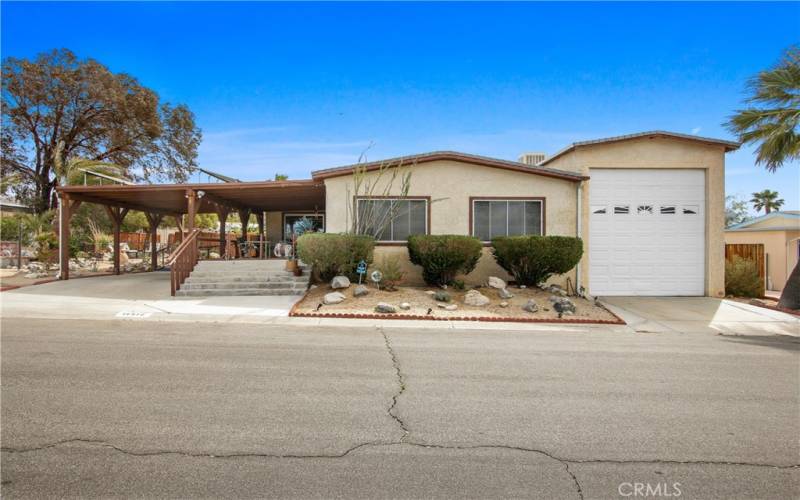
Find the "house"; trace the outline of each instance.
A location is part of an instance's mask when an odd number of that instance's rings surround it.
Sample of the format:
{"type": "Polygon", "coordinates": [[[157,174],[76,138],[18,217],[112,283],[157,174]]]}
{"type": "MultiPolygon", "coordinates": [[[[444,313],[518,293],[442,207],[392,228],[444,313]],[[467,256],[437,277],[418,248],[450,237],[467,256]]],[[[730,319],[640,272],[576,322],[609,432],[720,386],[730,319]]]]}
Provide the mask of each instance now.
{"type": "Polygon", "coordinates": [[[766,258],[767,289],[781,291],[790,274],[796,265],[800,256],[800,211],[776,211],[730,227],[725,232],[725,244],[763,244],[766,258]]]}
{"type": "MultiPolygon", "coordinates": [[[[254,212],[268,241],[283,240],[285,225],[298,216],[311,215],[326,232],[341,232],[350,230],[354,217],[370,204],[378,208],[389,198],[401,195],[399,182],[384,193],[392,168],[411,174],[409,191],[398,203],[404,206],[376,244],[376,260],[393,255],[403,260],[409,282],[421,282],[421,270],[409,262],[404,240],[411,233],[476,235],[487,244],[476,270],[464,278],[468,284],[484,283],[491,275],[509,278],[492,258],[488,240],[497,235],[524,234],[580,236],[584,242],[584,258],[574,271],[556,279],[586,289],[591,295],[724,295],[724,155],[740,146],[735,142],[660,131],[655,131],[575,143],[535,165],[450,151],[436,152],[314,171],[308,180],[230,183],[139,186],[69,186],[58,191],[69,202],[94,202],[121,209],[136,209],[165,214],[225,213],[236,209],[246,219],[254,212]],[[367,182],[377,186],[370,197],[364,190],[356,192],[353,172],[357,166],[367,182]]],[[[187,218],[188,230],[194,217],[187,218]]]]}

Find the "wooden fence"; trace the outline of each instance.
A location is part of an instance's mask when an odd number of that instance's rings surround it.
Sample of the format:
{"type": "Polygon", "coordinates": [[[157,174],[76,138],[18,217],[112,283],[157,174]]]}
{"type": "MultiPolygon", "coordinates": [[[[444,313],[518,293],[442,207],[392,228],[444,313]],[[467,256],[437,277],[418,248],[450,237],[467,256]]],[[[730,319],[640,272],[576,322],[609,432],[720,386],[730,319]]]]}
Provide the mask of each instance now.
{"type": "Polygon", "coordinates": [[[725,244],[725,257],[726,261],[732,261],[734,257],[738,257],[755,262],[762,282],[762,288],[766,291],[766,256],[763,244],[725,244]]]}

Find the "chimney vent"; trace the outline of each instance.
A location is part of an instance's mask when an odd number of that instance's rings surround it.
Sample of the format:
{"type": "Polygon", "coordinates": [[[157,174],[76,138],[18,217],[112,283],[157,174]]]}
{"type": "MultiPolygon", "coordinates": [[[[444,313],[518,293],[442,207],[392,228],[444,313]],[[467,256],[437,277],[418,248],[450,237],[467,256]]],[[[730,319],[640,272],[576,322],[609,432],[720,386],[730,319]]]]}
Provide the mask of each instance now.
{"type": "Polygon", "coordinates": [[[545,160],[546,156],[545,153],[539,152],[531,152],[522,154],[519,158],[519,162],[534,166],[545,160]]]}

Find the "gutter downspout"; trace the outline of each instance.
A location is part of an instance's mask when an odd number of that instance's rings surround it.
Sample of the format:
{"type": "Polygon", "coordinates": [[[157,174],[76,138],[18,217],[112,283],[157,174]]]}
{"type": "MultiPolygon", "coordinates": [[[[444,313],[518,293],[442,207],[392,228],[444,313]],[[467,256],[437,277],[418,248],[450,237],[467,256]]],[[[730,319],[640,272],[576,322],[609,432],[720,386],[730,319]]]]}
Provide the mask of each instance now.
{"type": "MultiPolygon", "coordinates": [[[[577,182],[576,218],[576,234],[578,238],[582,237],[582,186],[584,181],[577,182]]],[[[582,296],[581,289],[581,271],[583,256],[576,267],[576,283],[575,285],[577,293],[582,296]]],[[[583,242],[584,248],[585,246],[585,242],[583,242]]]]}

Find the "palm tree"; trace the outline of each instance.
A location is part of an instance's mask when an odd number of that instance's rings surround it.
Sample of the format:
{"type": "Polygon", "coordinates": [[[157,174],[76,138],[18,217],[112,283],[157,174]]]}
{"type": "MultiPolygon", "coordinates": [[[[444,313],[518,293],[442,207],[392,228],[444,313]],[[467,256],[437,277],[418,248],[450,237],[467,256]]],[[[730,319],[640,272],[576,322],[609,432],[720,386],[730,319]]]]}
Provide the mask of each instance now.
{"type": "MultiPolygon", "coordinates": [[[[83,183],[86,170],[110,176],[124,179],[126,175],[126,170],[122,167],[112,163],[86,159],[78,157],[72,157],[62,160],[61,152],[64,146],[64,142],[59,142],[54,152],[53,157],[54,172],[56,179],[56,185],[60,186],[73,185],[83,183]]],[[[95,178],[92,183],[96,182],[95,178]]]]}
{"type": "MultiPolygon", "coordinates": [[[[763,71],[748,82],[748,89],[752,95],[745,101],[750,107],[737,111],[729,120],[727,126],[744,144],[757,144],[756,155],[756,163],[764,165],[771,173],[785,164],[800,159],[800,48],[793,46],[786,50],[782,60],[773,68],[763,71]]],[[[791,309],[800,309],[800,262],[798,262],[785,284],[778,306],[791,309]]],[[[766,211],[781,206],[768,208],[764,205],[766,211]]]]}
{"type": "Polygon", "coordinates": [[[779,193],[776,191],[772,191],[768,189],[759,192],[753,193],[750,201],[756,211],[764,210],[767,215],[774,210],[778,210],[785,204],[783,199],[778,198],[779,193]]]}

